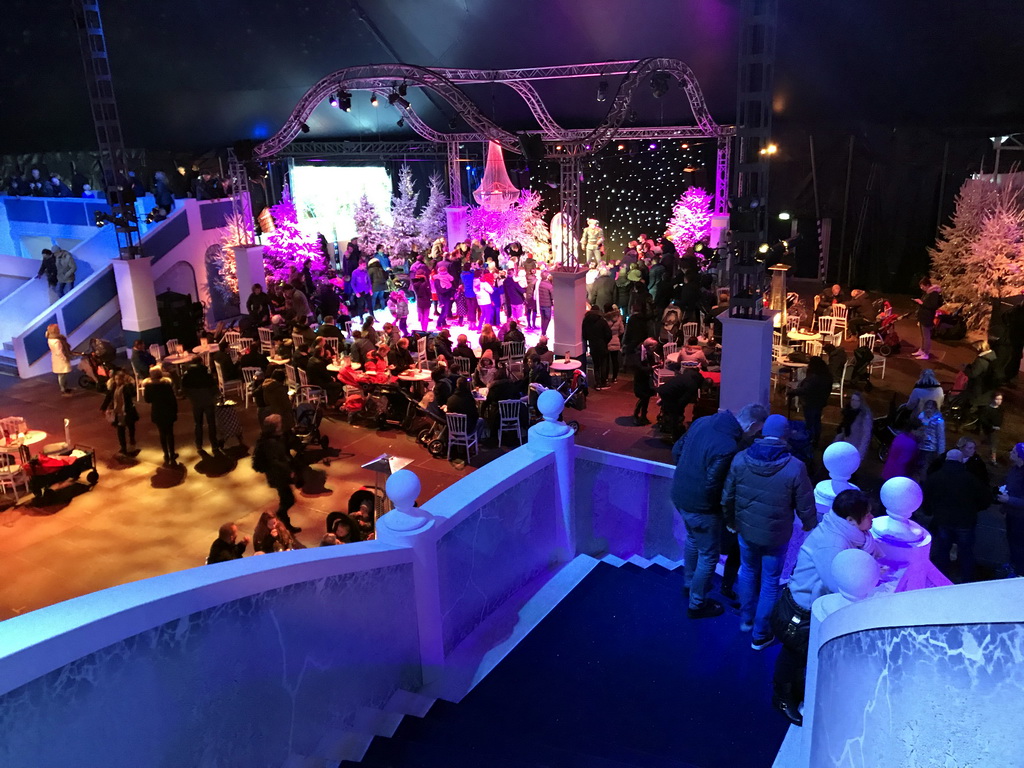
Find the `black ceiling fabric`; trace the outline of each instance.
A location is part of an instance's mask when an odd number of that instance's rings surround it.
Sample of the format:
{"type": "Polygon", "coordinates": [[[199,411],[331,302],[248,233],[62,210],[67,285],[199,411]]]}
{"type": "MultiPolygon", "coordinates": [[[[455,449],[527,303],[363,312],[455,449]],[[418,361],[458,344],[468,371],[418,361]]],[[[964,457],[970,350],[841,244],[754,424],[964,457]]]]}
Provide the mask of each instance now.
{"type": "MultiPolygon", "coordinates": [[[[101,5],[126,144],[149,149],[208,149],[274,133],[309,86],[331,71],[352,65],[401,61],[429,66],[503,68],[662,56],[684,59],[697,75],[714,118],[723,124],[734,120],[739,0],[517,0],[291,0],[180,0],[170,3],[105,0],[101,5]]],[[[966,130],[1019,124],[1024,118],[1020,89],[1024,67],[1024,15],[1018,0],[862,0],[856,3],[815,0],[780,0],[775,117],[805,126],[914,125],[966,130]]],[[[95,143],[69,0],[4,0],[3,71],[0,90],[0,153],[91,148],[95,143]]],[[[365,93],[355,93],[350,115],[321,105],[310,119],[308,138],[363,138],[412,136],[408,128],[397,127],[398,111],[383,104],[374,109],[365,93]]],[[[557,120],[570,127],[593,126],[609,107],[596,101],[596,79],[537,84],[557,120]]],[[[520,99],[504,85],[477,85],[468,91],[484,114],[513,131],[537,127],[520,99]]],[[[663,99],[654,99],[645,87],[635,102],[639,125],[693,123],[682,92],[675,85],[663,99]]],[[[409,98],[434,128],[446,130],[453,111],[413,89],[409,98]]]]}

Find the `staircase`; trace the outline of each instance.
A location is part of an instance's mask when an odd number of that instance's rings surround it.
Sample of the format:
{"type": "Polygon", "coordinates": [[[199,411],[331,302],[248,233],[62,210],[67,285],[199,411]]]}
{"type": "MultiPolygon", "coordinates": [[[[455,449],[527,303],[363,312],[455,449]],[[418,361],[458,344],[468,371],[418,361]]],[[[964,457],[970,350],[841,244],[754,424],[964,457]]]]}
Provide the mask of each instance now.
{"type": "Polygon", "coordinates": [[[734,612],[713,620],[690,621],[685,616],[682,569],[669,570],[649,561],[606,558],[480,683],[458,703],[437,700],[423,717],[405,717],[389,738],[375,738],[360,763],[344,761],[341,765],[393,768],[699,768],[771,766],[786,732],[787,722],[770,707],[770,686],[776,650],[751,651],[749,635],[740,633],[734,612]]]}
{"type": "Polygon", "coordinates": [[[18,377],[18,371],[13,346],[10,341],[4,341],[0,347],[0,375],[4,375],[18,377]]]}

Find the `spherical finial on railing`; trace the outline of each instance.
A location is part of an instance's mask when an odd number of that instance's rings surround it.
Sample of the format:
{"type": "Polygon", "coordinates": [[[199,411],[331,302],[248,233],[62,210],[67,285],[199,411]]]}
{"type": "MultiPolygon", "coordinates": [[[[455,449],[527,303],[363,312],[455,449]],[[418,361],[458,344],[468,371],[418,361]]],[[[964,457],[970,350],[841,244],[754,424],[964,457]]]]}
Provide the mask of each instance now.
{"type": "Polygon", "coordinates": [[[565,400],[560,393],[552,389],[547,389],[539,395],[537,402],[537,406],[545,421],[550,422],[557,422],[565,406],[565,400]]]}
{"type": "Polygon", "coordinates": [[[863,600],[871,595],[879,582],[880,570],[878,563],[869,553],[859,549],[847,549],[838,553],[833,560],[831,569],[841,595],[851,601],[863,600]]]}
{"type": "Polygon", "coordinates": [[[849,480],[853,473],[859,468],[861,461],[859,453],[856,447],[850,443],[843,441],[833,443],[826,448],[823,454],[823,463],[830,476],[834,480],[849,480]]]}
{"type": "Polygon", "coordinates": [[[909,478],[900,476],[892,478],[883,484],[880,493],[880,499],[890,518],[905,523],[909,520],[912,514],[921,506],[923,499],[922,491],[919,485],[909,478]]]}
{"type": "Polygon", "coordinates": [[[387,479],[385,487],[386,493],[393,503],[395,509],[408,514],[414,508],[416,500],[421,490],[421,484],[417,475],[410,470],[402,469],[394,473],[387,479]]]}

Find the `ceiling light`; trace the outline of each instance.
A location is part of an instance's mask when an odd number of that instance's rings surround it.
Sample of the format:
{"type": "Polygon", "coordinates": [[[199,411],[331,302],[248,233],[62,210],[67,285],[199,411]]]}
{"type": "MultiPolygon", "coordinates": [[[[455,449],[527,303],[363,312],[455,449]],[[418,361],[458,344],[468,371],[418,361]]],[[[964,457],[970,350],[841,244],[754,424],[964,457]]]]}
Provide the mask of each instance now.
{"type": "Polygon", "coordinates": [[[309,126],[306,123],[302,122],[299,127],[301,132],[304,133],[308,133],[310,130],[309,126]]]}
{"type": "Polygon", "coordinates": [[[404,123],[404,118],[400,118],[396,123],[397,127],[404,127],[405,121],[404,123]]]}
{"type": "Polygon", "coordinates": [[[608,88],[608,81],[603,80],[598,83],[597,97],[596,98],[598,102],[602,102],[606,101],[608,88]]]}
{"type": "Polygon", "coordinates": [[[370,101],[371,106],[376,107],[378,106],[378,99],[376,93],[372,93],[370,101]]]}
{"type": "Polygon", "coordinates": [[[336,108],[340,108],[340,99],[337,93],[335,93],[330,96],[329,101],[331,107],[336,108]]]}
{"type": "Polygon", "coordinates": [[[397,105],[404,109],[409,109],[411,105],[405,98],[403,98],[396,90],[388,95],[388,101],[390,105],[397,105]]]}
{"type": "Polygon", "coordinates": [[[779,220],[786,221],[790,220],[791,218],[791,214],[787,212],[780,212],[778,215],[779,220]]]}
{"type": "Polygon", "coordinates": [[[398,91],[399,95],[403,97],[407,95],[407,84],[403,81],[398,87],[397,91],[398,91]]]}
{"type": "Polygon", "coordinates": [[[338,93],[339,107],[342,111],[351,112],[351,102],[352,96],[350,92],[342,90],[338,93]]]}

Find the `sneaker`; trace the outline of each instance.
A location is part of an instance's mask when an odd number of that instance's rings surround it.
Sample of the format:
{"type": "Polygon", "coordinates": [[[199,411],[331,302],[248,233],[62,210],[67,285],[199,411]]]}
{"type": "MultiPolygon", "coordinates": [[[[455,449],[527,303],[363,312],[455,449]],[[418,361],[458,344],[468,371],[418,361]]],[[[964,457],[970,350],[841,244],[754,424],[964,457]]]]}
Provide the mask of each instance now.
{"type": "Polygon", "coordinates": [[[706,600],[702,606],[698,609],[688,608],[687,613],[688,618],[693,619],[713,618],[722,615],[725,609],[720,603],[712,600],[706,600]]]}
{"type": "Polygon", "coordinates": [[[751,648],[756,651],[760,651],[769,647],[775,643],[776,639],[774,635],[769,635],[762,638],[752,638],[751,648]]]}

